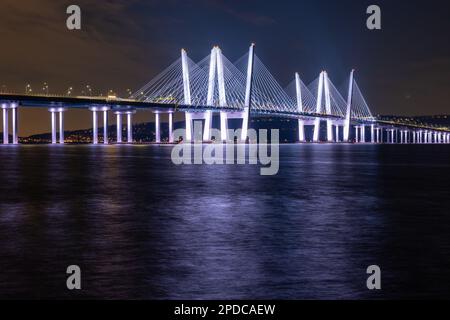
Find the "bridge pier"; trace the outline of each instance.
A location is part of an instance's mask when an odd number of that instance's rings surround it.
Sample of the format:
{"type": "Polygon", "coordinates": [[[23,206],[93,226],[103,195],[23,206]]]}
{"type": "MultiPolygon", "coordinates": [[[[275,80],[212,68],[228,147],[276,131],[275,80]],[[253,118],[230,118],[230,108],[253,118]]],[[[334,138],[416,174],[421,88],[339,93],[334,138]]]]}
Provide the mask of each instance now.
{"type": "Polygon", "coordinates": [[[92,111],[93,119],[93,144],[98,144],[98,122],[97,111],[96,109],[94,110],[90,110],[92,111]]]}
{"type": "Polygon", "coordinates": [[[330,143],[334,142],[333,135],[333,130],[332,125],[333,127],[333,121],[328,119],[326,122],[327,124],[327,142],[330,143]]]}
{"type": "Polygon", "coordinates": [[[371,134],[371,142],[372,144],[376,143],[375,140],[375,127],[373,123],[370,128],[371,134]]]}
{"type": "Polygon", "coordinates": [[[10,107],[12,112],[12,143],[16,145],[17,143],[18,145],[18,105],[15,103],[11,103],[10,107]]]}
{"type": "MultiPolygon", "coordinates": [[[[226,142],[228,138],[227,136],[228,124],[228,120],[227,113],[225,112],[220,112],[220,122],[221,140],[222,142],[226,142]]],[[[217,140],[217,137],[216,138],[217,140]]]]}
{"type": "Polygon", "coordinates": [[[134,110],[120,110],[113,112],[116,114],[117,128],[116,127],[117,133],[117,143],[122,143],[123,141],[123,136],[122,138],[123,130],[123,120],[122,116],[125,115],[127,116],[127,143],[131,143],[133,142],[132,129],[132,115],[137,112],[134,110]]]}
{"type": "Polygon", "coordinates": [[[1,106],[3,118],[3,144],[9,144],[9,110],[11,110],[12,137],[12,144],[18,144],[18,104],[14,102],[9,104],[3,103],[1,106]]]}
{"type": "Polygon", "coordinates": [[[300,143],[302,143],[306,142],[305,133],[305,121],[302,119],[298,119],[298,138],[300,143]]]}
{"type": "Polygon", "coordinates": [[[8,105],[4,103],[1,108],[2,108],[3,120],[3,144],[9,144],[9,127],[8,129],[9,118],[8,105]]]}
{"type": "Polygon", "coordinates": [[[389,143],[393,144],[396,143],[396,131],[395,129],[391,129],[389,130],[391,134],[390,141],[389,143]]]}
{"type": "Polygon", "coordinates": [[[116,123],[117,127],[116,129],[117,139],[117,143],[122,143],[122,113],[120,112],[115,112],[116,116],[116,123]]]}
{"type": "Polygon", "coordinates": [[[64,144],[65,137],[64,136],[64,112],[67,110],[63,108],[59,108],[58,110],[59,116],[59,142],[60,144],[64,144]]]}
{"type": "Polygon", "coordinates": [[[210,110],[206,111],[204,115],[205,119],[205,121],[204,126],[205,124],[203,135],[203,141],[210,141],[211,139],[212,118],[212,111],[208,111],[210,110]]]}
{"type": "Polygon", "coordinates": [[[127,112],[127,141],[128,143],[132,143],[133,142],[132,129],[132,114],[131,112],[127,112]]]}
{"type": "Polygon", "coordinates": [[[103,108],[103,142],[104,144],[108,144],[109,143],[108,130],[108,112],[109,108],[105,108],[107,107],[103,108]]]}
{"type": "Polygon", "coordinates": [[[56,112],[54,109],[50,109],[51,117],[51,130],[52,128],[51,137],[51,142],[52,144],[56,144],[57,143],[56,136],[56,112]]]}
{"type": "Polygon", "coordinates": [[[335,124],[335,142],[338,143],[339,143],[339,125],[337,124],[335,124]]]}
{"type": "Polygon", "coordinates": [[[186,140],[187,142],[191,142],[192,140],[192,114],[189,112],[185,112],[185,124],[186,136],[186,140]]]}
{"type": "Polygon", "coordinates": [[[169,129],[169,143],[173,143],[174,142],[173,127],[173,112],[169,112],[168,114],[168,118],[169,124],[168,123],[169,129]]]}
{"type": "Polygon", "coordinates": [[[161,139],[160,124],[160,114],[159,112],[155,112],[155,142],[157,143],[161,143],[161,139]]]}
{"type": "Polygon", "coordinates": [[[52,129],[51,136],[51,143],[53,144],[57,144],[58,142],[57,127],[59,128],[59,142],[60,144],[64,144],[64,118],[63,114],[66,110],[65,108],[61,107],[57,108],[50,108],[49,111],[51,114],[51,125],[52,129]],[[58,118],[58,114],[59,116],[59,123],[57,126],[58,118]]]}
{"type": "MultiPolygon", "coordinates": [[[[101,112],[103,113],[103,142],[104,144],[108,144],[108,113],[109,107],[92,107],[89,109],[92,113],[93,129],[93,144],[97,145],[99,142],[98,133],[99,129],[98,124],[98,113],[101,112]]],[[[118,128],[121,127],[118,122],[118,128]]],[[[119,118],[118,116],[118,120],[119,122],[119,118]]]]}

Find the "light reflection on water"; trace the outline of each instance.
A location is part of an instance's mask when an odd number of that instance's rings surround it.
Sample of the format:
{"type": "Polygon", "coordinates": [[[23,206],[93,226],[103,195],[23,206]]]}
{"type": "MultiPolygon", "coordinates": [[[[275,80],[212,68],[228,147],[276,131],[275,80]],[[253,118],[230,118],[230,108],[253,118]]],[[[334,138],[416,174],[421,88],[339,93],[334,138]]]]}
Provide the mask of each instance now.
{"type": "Polygon", "coordinates": [[[25,146],[0,148],[0,297],[63,298],[233,299],[392,298],[450,297],[450,213],[449,206],[450,150],[445,146],[409,146],[289,145],[281,146],[279,175],[260,176],[259,166],[205,166],[174,166],[170,160],[170,148],[151,146],[68,146],[25,146]],[[66,266],[77,263],[82,269],[83,291],[71,292],[65,288],[66,266]],[[380,265],[383,272],[383,291],[376,293],[366,290],[366,268],[372,264],[380,265]]]}

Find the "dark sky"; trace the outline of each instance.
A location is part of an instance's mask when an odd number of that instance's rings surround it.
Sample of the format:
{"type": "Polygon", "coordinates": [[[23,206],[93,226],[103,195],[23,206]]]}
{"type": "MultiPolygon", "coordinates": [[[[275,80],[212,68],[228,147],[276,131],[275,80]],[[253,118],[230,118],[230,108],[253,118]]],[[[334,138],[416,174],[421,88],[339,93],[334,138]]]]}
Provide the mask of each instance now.
{"type": "MultiPolygon", "coordinates": [[[[28,82],[36,92],[48,81],[51,92],[63,93],[69,86],[74,86],[77,94],[88,83],[96,92],[111,89],[124,96],[127,88],[136,90],[179,57],[180,48],[186,48],[190,57],[196,61],[208,55],[213,45],[219,45],[227,57],[233,61],[245,54],[251,41],[257,44],[257,54],[283,86],[292,81],[294,72],[298,70],[306,84],[315,79],[322,69],[326,69],[338,88],[347,81],[349,71],[355,67],[357,80],[374,114],[450,114],[450,59],[449,30],[450,3],[443,0],[414,1],[395,0],[383,1],[329,0],[265,1],[245,0],[200,0],[196,1],[158,0],[153,1],[133,0],[90,1],[86,0],[32,0],[26,1],[2,0],[0,26],[0,85],[6,85],[9,90],[23,92],[28,82]],[[71,4],[78,4],[82,10],[82,31],[69,31],[66,27],[66,7],[71,4]],[[369,31],[366,27],[366,8],[371,4],[378,4],[382,10],[382,31],[369,31]]],[[[29,128],[20,132],[47,131],[48,114],[42,111],[23,111],[23,118],[29,128]]],[[[89,112],[70,117],[68,128],[89,127],[89,112]]]]}

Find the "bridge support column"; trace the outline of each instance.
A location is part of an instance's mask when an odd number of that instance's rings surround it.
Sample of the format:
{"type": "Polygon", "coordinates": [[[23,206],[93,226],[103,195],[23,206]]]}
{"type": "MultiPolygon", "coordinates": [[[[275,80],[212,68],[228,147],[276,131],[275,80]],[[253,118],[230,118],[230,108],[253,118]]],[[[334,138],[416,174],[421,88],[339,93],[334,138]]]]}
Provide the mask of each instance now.
{"type": "Polygon", "coordinates": [[[358,143],[359,143],[359,127],[357,126],[355,126],[355,142],[358,143]]]}
{"type": "Polygon", "coordinates": [[[361,125],[360,130],[361,128],[361,141],[362,143],[366,143],[365,132],[365,125],[361,125]]]}
{"type": "Polygon", "coordinates": [[[314,129],[313,138],[313,142],[318,143],[320,140],[320,122],[321,122],[320,118],[316,118],[315,120],[314,129]]]}
{"type": "Polygon", "coordinates": [[[127,112],[127,141],[128,143],[132,143],[133,142],[132,129],[132,114],[131,112],[127,112]]]}
{"type": "MultiPolygon", "coordinates": [[[[228,120],[227,113],[225,112],[220,112],[220,126],[221,136],[220,138],[222,142],[226,142],[228,139],[227,135],[228,125],[227,127],[228,120]]],[[[218,138],[217,136],[216,139],[218,138]]]]}
{"type": "Polygon", "coordinates": [[[59,142],[60,144],[64,144],[64,139],[65,141],[64,134],[64,112],[65,110],[61,108],[61,109],[58,110],[59,116],[59,142]]]}
{"type": "Polygon", "coordinates": [[[92,117],[93,123],[93,143],[94,145],[98,144],[98,123],[97,110],[95,109],[96,110],[92,110],[91,109],[93,118],[92,117]]]}
{"type": "Polygon", "coordinates": [[[9,144],[9,127],[8,129],[9,117],[8,107],[6,104],[2,104],[3,122],[3,144],[9,144]]]}
{"type": "Polygon", "coordinates": [[[371,126],[371,143],[374,144],[375,142],[375,127],[373,123],[371,126]]]}
{"type": "Polygon", "coordinates": [[[335,126],[335,142],[338,143],[339,141],[339,126],[337,123],[335,126]]]}
{"type": "Polygon", "coordinates": [[[159,112],[155,112],[155,142],[157,143],[161,143],[161,139],[160,124],[160,116],[159,112]]]}
{"type": "Polygon", "coordinates": [[[104,144],[108,144],[109,143],[108,130],[108,111],[109,110],[105,109],[103,111],[103,142],[104,144]]]}
{"type": "Polygon", "coordinates": [[[12,115],[12,143],[16,145],[17,143],[18,145],[18,107],[16,103],[12,103],[10,107],[11,107],[12,115]]]}
{"type": "Polygon", "coordinates": [[[333,127],[332,129],[333,124],[332,120],[328,120],[326,121],[327,125],[327,142],[329,142],[330,143],[334,141],[333,136],[333,127]]]}
{"type": "Polygon", "coordinates": [[[300,143],[302,143],[306,142],[305,135],[305,121],[302,119],[298,119],[298,138],[300,143]]]}
{"type": "Polygon", "coordinates": [[[203,141],[209,141],[211,140],[211,136],[212,118],[212,111],[209,111],[209,110],[205,112],[205,126],[203,136],[203,141]]]}
{"type": "Polygon", "coordinates": [[[122,113],[120,112],[116,112],[117,130],[117,143],[122,143],[122,113]]]}
{"type": "Polygon", "coordinates": [[[56,111],[52,109],[51,111],[50,109],[51,115],[51,125],[52,129],[51,136],[51,142],[52,144],[56,144],[57,142],[56,124],[56,111]]]}
{"type": "Polygon", "coordinates": [[[193,135],[192,128],[192,117],[191,113],[187,112],[185,112],[185,122],[186,134],[186,138],[187,142],[191,142],[192,140],[192,133],[193,135]]]}
{"type": "Polygon", "coordinates": [[[173,143],[174,142],[173,127],[173,112],[169,112],[168,114],[169,128],[169,143],[173,143]]]}

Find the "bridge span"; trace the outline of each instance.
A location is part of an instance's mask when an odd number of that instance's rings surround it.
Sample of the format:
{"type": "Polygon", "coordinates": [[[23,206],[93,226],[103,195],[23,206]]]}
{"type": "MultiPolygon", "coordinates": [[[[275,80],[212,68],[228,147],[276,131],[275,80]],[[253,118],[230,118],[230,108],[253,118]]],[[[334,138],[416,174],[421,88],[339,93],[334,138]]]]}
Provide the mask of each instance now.
{"type": "Polygon", "coordinates": [[[256,116],[265,116],[291,118],[298,120],[298,142],[306,142],[306,130],[311,130],[312,142],[401,143],[450,143],[450,130],[377,120],[372,114],[355,79],[354,70],[350,74],[346,100],[330,80],[326,71],[322,71],[317,79],[307,87],[296,72],[293,81],[285,89],[280,85],[254,52],[255,47],[252,43],[247,54],[233,63],[226,58],[219,47],[214,47],[208,56],[196,63],[189,58],[185,50],[181,50],[181,57],[149,82],[126,99],[111,97],[101,97],[13,94],[0,94],[3,122],[3,144],[9,144],[9,126],[11,122],[12,144],[18,144],[19,108],[47,107],[51,117],[52,144],[64,143],[64,113],[70,109],[83,108],[92,111],[93,144],[99,144],[99,114],[103,116],[103,143],[108,144],[108,113],[113,112],[116,116],[117,132],[117,143],[123,143],[123,117],[127,117],[126,143],[132,143],[132,116],[140,110],[151,110],[155,115],[155,123],[156,143],[161,143],[160,114],[169,114],[169,142],[173,143],[177,137],[173,136],[173,114],[177,112],[184,113],[187,142],[193,140],[193,121],[204,121],[203,141],[210,141],[213,115],[217,114],[220,118],[220,128],[221,136],[215,139],[224,142],[228,141],[227,132],[229,119],[238,119],[242,121],[240,142],[245,143],[248,138],[249,118],[256,116]],[[326,135],[321,137],[321,122],[326,122],[326,135]]]}

